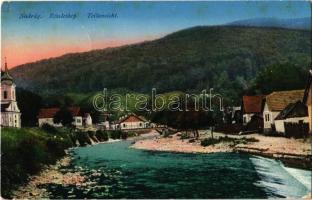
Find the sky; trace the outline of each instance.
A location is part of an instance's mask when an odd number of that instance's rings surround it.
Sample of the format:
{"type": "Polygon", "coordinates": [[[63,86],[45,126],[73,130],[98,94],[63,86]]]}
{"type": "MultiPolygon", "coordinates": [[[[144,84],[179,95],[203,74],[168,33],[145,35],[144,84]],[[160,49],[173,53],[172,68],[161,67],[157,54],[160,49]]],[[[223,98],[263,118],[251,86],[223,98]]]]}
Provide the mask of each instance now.
{"type": "Polygon", "coordinates": [[[259,2],[255,1],[221,1],[217,2],[213,1],[189,2],[152,2],[147,2],[3,2],[1,9],[1,54],[2,66],[6,56],[9,68],[22,64],[52,57],[60,56],[67,53],[80,52],[118,46],[156,39],[176,31],[187,28],[200,25],[218,25],[244,19],[271,17],[276,18],[295,18],[310,17],[311,12],[309,2],[305,1],[290,2],[284,1],[263,1],[259,2]],[[88,17],[90,13],[102,15],[116,15],[116,17],[110,18],[105,17],[93,18],[88,17]],[[62,14],[67,15],[75,15],[75,18],[51,18],[51,15],[62,14]],[[25,15],[40,16],[39,18],[20,18],[25,15]]]}

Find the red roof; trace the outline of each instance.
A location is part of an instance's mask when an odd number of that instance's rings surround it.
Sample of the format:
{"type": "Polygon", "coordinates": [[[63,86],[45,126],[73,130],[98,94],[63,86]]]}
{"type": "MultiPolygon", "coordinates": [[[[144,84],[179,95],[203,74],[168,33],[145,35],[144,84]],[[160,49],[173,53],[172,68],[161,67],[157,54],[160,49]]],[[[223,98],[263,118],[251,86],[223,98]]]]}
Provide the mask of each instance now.
{"type": "MultiPolygon", "coordinates": [[[[55,115],[60,109],[61,108],[42,108],[42,110],[41,108],[37,117],[38,118],[53,118],[55,115]]],[[[73,117],[78,116],[80,116],[80,107],[69,107],[68,109],[71,113],[73,117]]]]}
{"type": "Polygon", "coordinates": [[[264,96],[260,95],[256,95],[254,96],[243,96],[243,112],[248,114],[249,113],[261,113],[262,111],[263,104],[263,100],[264,96]]]}
{"type": "Polygon", "coordinates": [[[128,115],[127,117],[123,118],[118,121],[117,122],[117,123],[130,122],[144,122],[145,120],[140,118],[140,117],[137,116],[133,114],[128,115]]]}

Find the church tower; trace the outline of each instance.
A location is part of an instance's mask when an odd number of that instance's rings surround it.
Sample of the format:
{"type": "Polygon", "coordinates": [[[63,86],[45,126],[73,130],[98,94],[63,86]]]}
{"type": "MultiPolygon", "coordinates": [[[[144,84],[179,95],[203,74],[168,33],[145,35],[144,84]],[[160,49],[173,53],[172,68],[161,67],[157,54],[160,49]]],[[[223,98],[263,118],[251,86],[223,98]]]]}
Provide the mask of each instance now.
{"type": "Polygon", "coordinates": [[[12,77],[10,76],[6,60],[5,58],[5,71],[3,72],[1,71],[1,101],[1,126],[6,127],[21,127],[21,114],[17,104],[16,97],[16,85],[15,85],[12,77]]]}

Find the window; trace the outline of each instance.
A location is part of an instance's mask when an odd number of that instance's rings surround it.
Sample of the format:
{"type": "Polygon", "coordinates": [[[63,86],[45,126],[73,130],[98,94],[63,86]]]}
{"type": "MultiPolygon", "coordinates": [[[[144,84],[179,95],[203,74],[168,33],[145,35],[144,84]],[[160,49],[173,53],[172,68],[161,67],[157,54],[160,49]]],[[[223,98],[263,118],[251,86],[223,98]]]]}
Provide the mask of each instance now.
{"type": "Polygon", "coordinates": [[[4,91],[3,95],[5,100],[6,98],[7,100],[7,91],[4,91]]]}
{"type": "Polygon", "coordinates": [[[77,124],[78,123],[81,123],[81,119],[76,119],[77,124]]]}
{"type": "Polygon", "coordinates": [[[270,114],[265,114],[265,121],[268,122],[270,121],[270,114]]]}
{"type": "Polygon", "coordinates": [[[123,124],[123,127],[126,127],[126,124],[123,124]]]}
{"type": "Polygon", "coordinates": [[[139,123],[139,126],[142,127],[142,123],[139,123]]]}
{"type": "Polygon", "coordinates": [[[247,121],[246,117],[243,117],[243,122],[246,123],[247,121]]]}

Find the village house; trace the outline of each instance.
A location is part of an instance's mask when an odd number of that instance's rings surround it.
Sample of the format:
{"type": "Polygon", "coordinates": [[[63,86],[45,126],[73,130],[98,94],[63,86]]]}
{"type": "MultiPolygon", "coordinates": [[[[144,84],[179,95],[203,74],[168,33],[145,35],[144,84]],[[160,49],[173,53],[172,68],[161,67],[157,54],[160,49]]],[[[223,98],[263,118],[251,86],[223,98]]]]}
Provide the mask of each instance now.
{"type": "Polygon", "coordinates": [[[134,114],[130,114],[120,118],[118,121],[114,122],[113,129],[129,130],[130,129],[141,129],[148,128],[149,126],[149,122],[145,119],[142,117],[138,116],[134,114]]]}
{"type": "MultiPolygon", "coordinates": [[[[58,127],[62,126],[62,124],[58,124],[54,123],[53,119],[55,115],[60,109],[61,108],[41,108],[37,117],[38,119],[38,124],[40,128],[43,124],[47,124],[58,127]]],[[[83,125],[83,119],[89,126],[91,122],[92,125],[92,120],[90,115],[86,115],[87,118],[83,118],[80,111],[80,107],[69,107],[68,110],[70,111],[74,121],[71,124],[77,127],[82,127],[83,125]]]]}
{"type": "Polygon", "coordinates": [[[262,117],[262,113],[264,96],[262,95],[256,95],[252,96],[243,96],[242,103],[242,110],[241,108],[243,115],[243,125],[247,125],[251,120],[254,117],[262,117]]]}
{"type": "Polygon", "coordinates": [[[1,70],[1,126],[4,127],[13,127],[20,128],[21,126],[21,113],[18,107],[16,99],[16,86],[13,81],[13,79],[10,75],[8,71],[7,63],[5,60],[5,70],[3,73],[1,70]]]}
{"type": "Polygon", "coordinates": [[[308,81],[304,94],[303,102],[307,107],[308,111],[308,115],[309,129],[310,134],[312,134],[312,69],[310,69],[309,72],[309,76],[308,81]]]}
{"type": "Polygon", "coordinates": [[[281,123],[280,120],[276,125],[275,122],[275,118],[290,104],[295,103],[302,100],[304,94],[304,90],[293,90],[291,91],[276,91],[266,96],[265,104],[264,107],[263,111],[264,127],[264,132],[266,133],[270,132],[275,129],[277,124],[278,131],[279,130],[283,129],[280,127],[281,123]]]}

